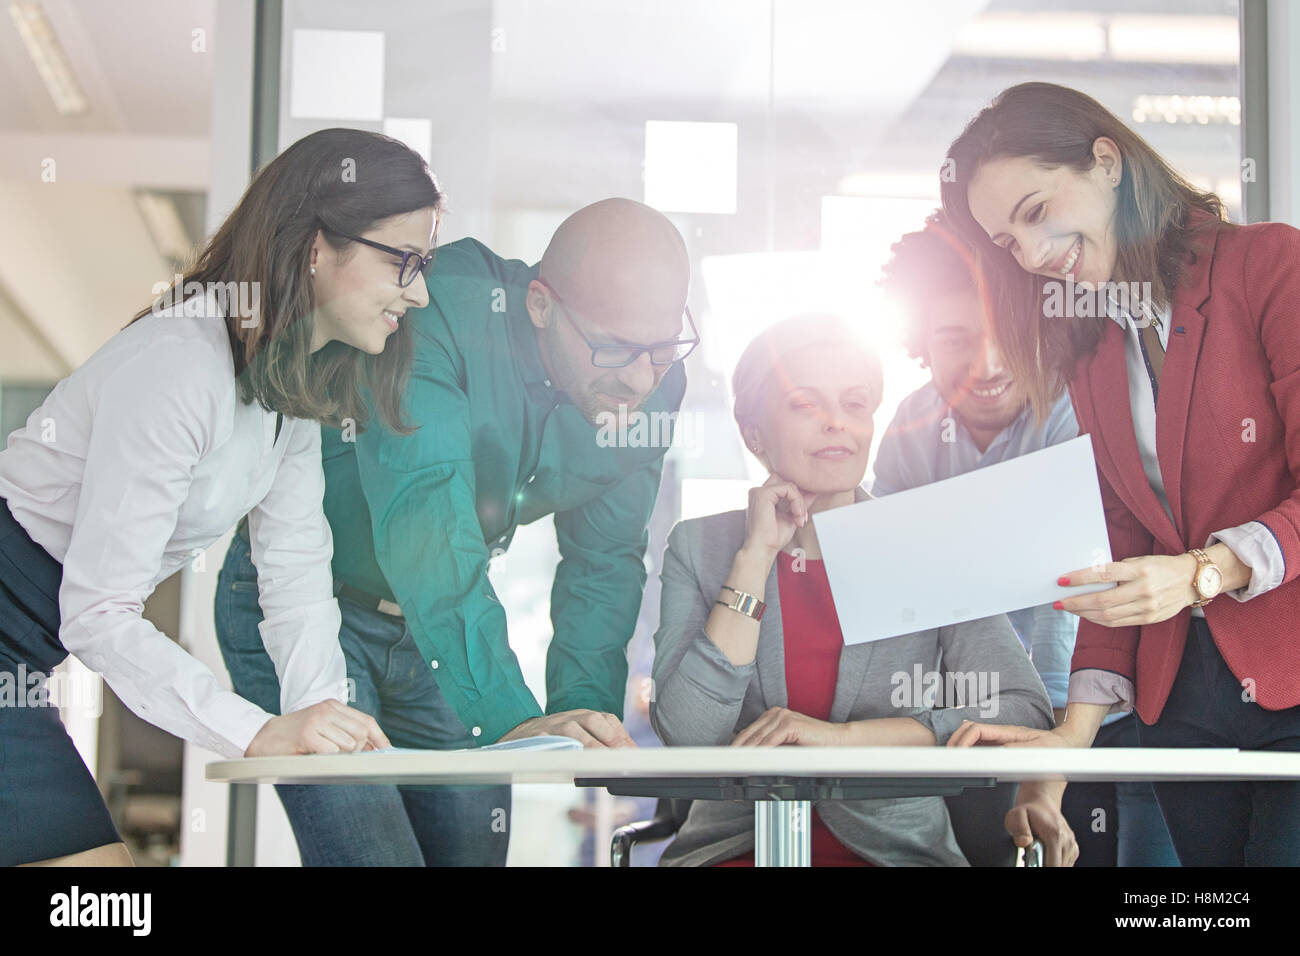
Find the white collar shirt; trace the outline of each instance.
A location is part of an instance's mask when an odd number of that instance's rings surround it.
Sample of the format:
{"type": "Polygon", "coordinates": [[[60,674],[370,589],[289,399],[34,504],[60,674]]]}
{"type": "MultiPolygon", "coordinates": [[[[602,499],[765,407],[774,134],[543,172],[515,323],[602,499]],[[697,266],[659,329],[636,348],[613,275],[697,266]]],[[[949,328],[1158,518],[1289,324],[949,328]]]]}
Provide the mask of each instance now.
{"type": "Polygon", "coordinates": [[[189,562],[203,561],[204,573],[216,574],[216,562],[203,560],[205,550],[247,513],[263,618],[259,633],[280,677],[282,714],[328,699],[346,700],[346,667],[338,639],[340,618],[331,578],[332,536],[321,506],[324,486],[317,422],[285,418],[276,440],[276,414],[239,399],[230,342],[213,293],[159,314],[146,316],[119,332],[54,389],[0,453],[0,493],[29,536],[64,566],[59,595],[61,643],[103,678],[133,712],[165,730],[229,758],[240,756],[271,715],[227,689],[211,670],[142,617],[143,602],[159,584],[189,562]]]}

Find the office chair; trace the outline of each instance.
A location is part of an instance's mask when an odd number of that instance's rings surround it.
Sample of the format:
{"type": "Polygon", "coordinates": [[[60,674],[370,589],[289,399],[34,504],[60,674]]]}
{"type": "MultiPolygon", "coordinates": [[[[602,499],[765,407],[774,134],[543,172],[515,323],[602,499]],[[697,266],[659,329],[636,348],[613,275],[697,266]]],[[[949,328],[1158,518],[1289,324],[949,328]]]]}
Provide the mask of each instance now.
{"type": "MultiPolygon", "coordinates": [[[[972,866],[1015,866],[1017,849],[1003,826],[1003,819],[1014,803],[1018,784],[1008,783],[989,788],[971,788],[958,795],[945,797],[958,846],[972,866]]],[[[689,813],[691,800],[659,798],[653,819],[630,823],[615,830],[611,842],[611,867],[630,867],[634,845],[668,839],[675,835],[689,813]]],[[[1025,866],[1041,866],[1042,843],[1036,840],[1025,854],[1025,866]]]]}
{"type": "Polygon", "coordinates": [[[674,836],[686,819],[692,800],[658,798],[653,819],[630,823],[615,830],[611,842],[611,867],[629,867],[633,847],[639,843],[648,843],[669,839],[674,836]]]}

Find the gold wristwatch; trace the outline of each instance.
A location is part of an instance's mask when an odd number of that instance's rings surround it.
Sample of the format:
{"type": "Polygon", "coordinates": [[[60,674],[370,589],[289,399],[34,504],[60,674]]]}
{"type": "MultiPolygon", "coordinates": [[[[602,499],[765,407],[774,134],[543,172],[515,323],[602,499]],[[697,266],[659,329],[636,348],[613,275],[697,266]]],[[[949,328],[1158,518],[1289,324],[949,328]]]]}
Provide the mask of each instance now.
{"type": "Polygon", "coordinates": [[[1196,607],[1202,607],[1206,605],[1221,592],[1223,580],[1221,570],[1208,556],[1204,550],[1193,548],[1188,551],[1196,558],[1198,565],[1193,581],[1193,587],[1198,596],[1199,600],[1193,602],[1191,606],[1196,607]]]}
{"type": "Polygon", "coordinates": [[[755,595],[740,591],[727,585],[723,585],[722,590],[731,591],[735,596],[732,603],[720,600],[714,602],[750,617],[756,621],[760,621],[767,605],[755,595]]]}

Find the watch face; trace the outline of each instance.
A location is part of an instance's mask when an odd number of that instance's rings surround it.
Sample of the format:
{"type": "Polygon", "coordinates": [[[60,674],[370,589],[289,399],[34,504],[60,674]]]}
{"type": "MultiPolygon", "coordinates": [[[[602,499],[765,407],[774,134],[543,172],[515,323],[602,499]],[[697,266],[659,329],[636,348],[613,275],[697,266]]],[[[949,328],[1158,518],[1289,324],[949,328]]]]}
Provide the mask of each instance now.
{"type": "Polygon", "coordinates": [[[1221,571],[1217,567],[1211,566],[1201,569],[1197,577],[1197,588],[1203,598],[1211,597],[1218,594],[1222,585],[1221,571]]]}

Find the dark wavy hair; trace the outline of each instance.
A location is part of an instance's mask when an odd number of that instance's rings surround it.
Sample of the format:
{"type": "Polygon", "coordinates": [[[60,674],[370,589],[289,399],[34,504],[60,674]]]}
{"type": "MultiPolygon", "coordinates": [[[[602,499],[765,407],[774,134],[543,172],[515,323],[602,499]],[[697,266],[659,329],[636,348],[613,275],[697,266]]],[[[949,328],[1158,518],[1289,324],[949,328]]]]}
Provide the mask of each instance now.
{"type": "Polygon", "coordinates": [[[1185,260],[1194,261],[1201,232],[1226,227],[1222,201],[1213,193],[1200,190],[1175,171],[1150,145],[1094,99],[1074,89],[1036,81],[1005,89],[967,125],[950,147],[940,180],[943,210],[951,226],[972,247],[995,307],[991,316],[996,339],[1012,374],[1021,382],[1040,423],[1046,419],[1052,405],[1074,373],[1079,361],[1095,351],[1105,327],[1101,321],[1062,321],[1043,316],[1043,277],[1023,271],[1010,252],[993,243],[969,212],[968,191],[971,180],[985,163],[996,159],[1027,157],[1048,168],[1065,166],[1082,173],[1094,166],[1093,143],[1102,136],[1116,143],[1123,161],[1115,215],[1118,254],[1112,282],[1150,282],[1155,306],[1166,308],[1182,275],[1185,260]]]}
{"type": "Polygon", "coordinates": [[[949,227],[941,209],[928,215],[923,229],[903,235],[891,248],[891,258],[882,269],[883,276],[878,283],[879,288],[899,304],[903,318],[903,343],[909,355],[928,366],[929,358],[926,342],[929,307],[939,298],[978,288],[973,254],[949,227]]]}
{"type": "Polygon", "coordinates": [[[228,308],[225,320],[233,352],[241,399],[290,417],[315,420],[339,428],[349,419],[359,427],[368,419],[363,391],[368,391],[380,420],[398,433],[410,433],[401,415],[401,400],[410,372],[413,350],[410,323],[404,321],[375,356],[334,340],[312,354],[315,300],[309,273],[311,247],[318,230],[336,250],[357,245],[343,235],[360,235],[385,219],[431,207],[437,216],[443,208],[444,194],[422,157],[400,141],[373,132],[332,127],[301,138],[259,171],[236,206],[178,281],[131,321],[150,315],[160,300],[179,302],[190,282],[234,288],[230,283],[250,283],[259,291],[256,322],[245,322],[228,308]]]}

